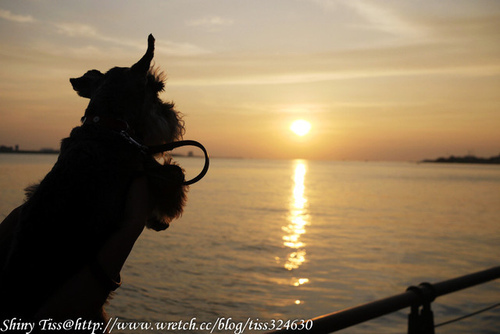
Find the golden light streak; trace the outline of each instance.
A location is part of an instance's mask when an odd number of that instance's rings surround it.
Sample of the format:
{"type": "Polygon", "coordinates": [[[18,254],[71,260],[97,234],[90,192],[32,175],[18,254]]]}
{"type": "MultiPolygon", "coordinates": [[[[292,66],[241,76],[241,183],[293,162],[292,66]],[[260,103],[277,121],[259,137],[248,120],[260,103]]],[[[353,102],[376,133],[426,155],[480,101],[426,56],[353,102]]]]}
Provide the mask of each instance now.
{"type": "MultiPolygon", "coordinates": [[[[306,233],[306,227],[309,223],[309,216],[307,212],[307,199],[305,196],[305,186],[304,182],[307,169],[305,161],[297,160],[296,163],[294,173],[294,187],[292,193],[291,206],[290,211],[289,224],[281,229],[287,234],[282,237],[284,245],[292,249],[284,266],[287,270],[291,270],[299,268],[301,264],[305,262],[306,258],[306,252],[305,248],[306,244],[300,240],[301,236],[306,233]]],[[[292,285],[297,286],[309,282],[307,278],[301,278],[292,285]]]]}

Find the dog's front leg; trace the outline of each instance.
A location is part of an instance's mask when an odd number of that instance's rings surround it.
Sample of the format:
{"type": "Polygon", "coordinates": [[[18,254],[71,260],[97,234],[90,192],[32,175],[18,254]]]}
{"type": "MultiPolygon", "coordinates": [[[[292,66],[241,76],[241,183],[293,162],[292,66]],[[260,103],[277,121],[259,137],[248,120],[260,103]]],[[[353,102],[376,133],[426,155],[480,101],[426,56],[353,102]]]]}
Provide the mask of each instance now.
{"type": "Polygon", "coordinates": [[[68,319],[79,317],[94,319],[98,322],[102,316],[102,308],[114,285],[119,281],[120,272],[136,241],[144,229],[150,210],[147,181],[145,177],[139,177],[133,181],[129,189],[125,208],[124,219],[119,227],[103,245],[93,262],[86,265],[74,276],[65,283],[46,303],[37,314],[37,319],[45,319],[49,317],[57,319],[68,319]],[[95,270],[96,264],[99,269],[95,270]]]}

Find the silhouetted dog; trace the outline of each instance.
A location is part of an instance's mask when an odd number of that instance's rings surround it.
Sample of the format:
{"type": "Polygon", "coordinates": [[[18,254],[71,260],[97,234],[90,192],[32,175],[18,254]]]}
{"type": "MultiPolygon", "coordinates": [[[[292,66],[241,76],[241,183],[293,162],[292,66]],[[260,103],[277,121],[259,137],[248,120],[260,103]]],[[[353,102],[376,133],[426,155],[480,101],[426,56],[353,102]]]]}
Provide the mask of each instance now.
{"type": "Polygon", "coordinates": [[[144,154],[142,145],[158,145],[180,139],[184,132],[184,123],[172,103],[161,102],[159,95],[164,86],[161,74],[150,68],[154,53],[154,38],[150,34],[146,54],[130,68],[114,67],[104,74],[96,70],[90,70],[81,77],[69,80],[75,90],[80,96],[91,99],[80,126],[73,129],[69,137],[62,141],[60,155],[54,167],[38,185],[27,188],[27,199],[20,209],[19,219],[8,237],[4,237],[0,246],[0,315],[29,319],[60,286],[84,266],[94,261],[99,250],[122,220],[127,193],[132,180],[139,175],[147,175],[151,197],[154,202],[154,211],[146,226],[158,230],[167,229],[169,221],[181,215],[186,198],[187,186],[183,185],[184,174],[181,168],[166,161],[161,165],[152,156],[144,154]]]}

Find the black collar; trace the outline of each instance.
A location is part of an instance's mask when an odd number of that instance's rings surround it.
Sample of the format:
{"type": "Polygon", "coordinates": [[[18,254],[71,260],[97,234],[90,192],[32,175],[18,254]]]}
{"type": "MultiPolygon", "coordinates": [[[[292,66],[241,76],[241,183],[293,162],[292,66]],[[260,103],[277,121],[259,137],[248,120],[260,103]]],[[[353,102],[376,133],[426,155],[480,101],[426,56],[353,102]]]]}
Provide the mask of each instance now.
{"type": "Polygon", "coordinates": [[[95,124],[114,130],[119,132],[124,131],[130,134],[132,131],[129,126],[127,122],[123,120],[107,116],[98,116],[86,115],[81,118],[82,125],[95,124]]]}

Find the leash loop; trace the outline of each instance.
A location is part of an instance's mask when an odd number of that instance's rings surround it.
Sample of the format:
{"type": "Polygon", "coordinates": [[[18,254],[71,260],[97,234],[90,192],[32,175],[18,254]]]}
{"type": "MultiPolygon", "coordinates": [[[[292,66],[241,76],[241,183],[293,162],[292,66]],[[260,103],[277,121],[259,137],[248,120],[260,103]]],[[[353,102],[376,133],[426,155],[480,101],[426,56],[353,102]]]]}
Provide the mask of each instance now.
{"type": "Polygon", "coordinates": [[[182,140],[161,145],[144,147],[146,154],[151,154],[151,155],[162,152],[167,151],[171,151],[176,148],[184,146],[195,146],[199,148],[203,151],[205,159],[204,166],[201,172],[197,176],[190,180],[183,182],[183,185],[190,185],[199,181],[205,176],[208,171],[210,162],[208,153],[204,146],[200,143],[196,141],[192,140],[182,140]]]}

